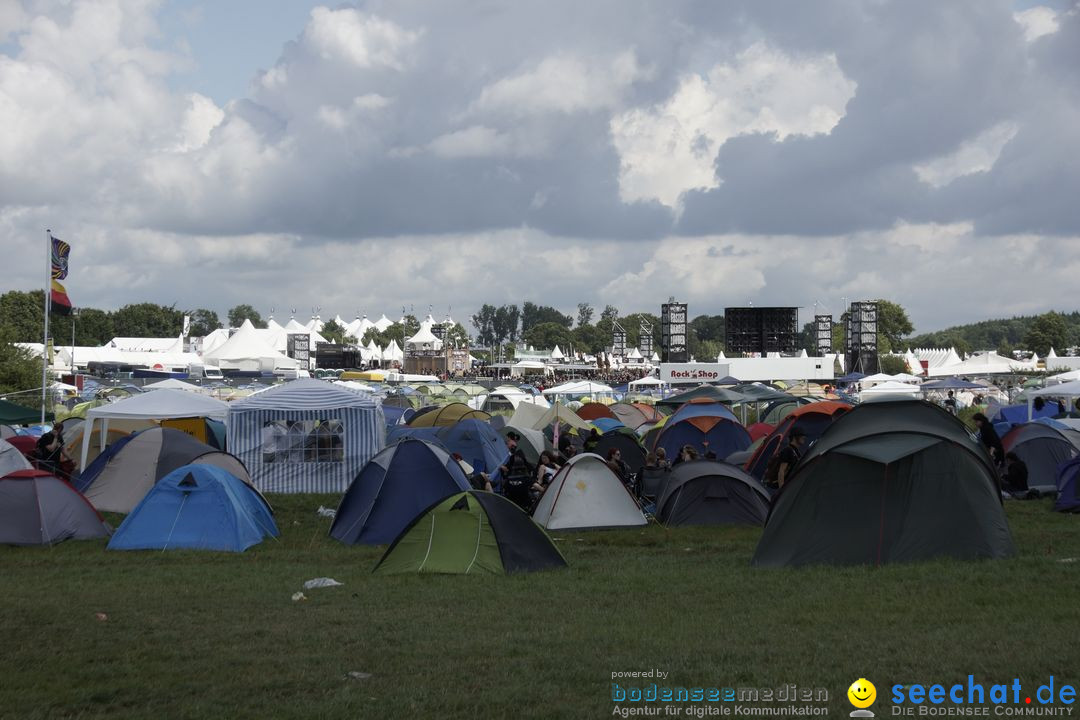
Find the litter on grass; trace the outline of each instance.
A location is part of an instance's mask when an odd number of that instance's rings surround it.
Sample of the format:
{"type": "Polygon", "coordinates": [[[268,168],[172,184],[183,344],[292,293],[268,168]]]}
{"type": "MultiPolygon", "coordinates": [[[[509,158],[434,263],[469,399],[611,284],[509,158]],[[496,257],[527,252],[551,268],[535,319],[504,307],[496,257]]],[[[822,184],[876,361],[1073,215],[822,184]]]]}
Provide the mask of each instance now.
{"type": "Polygon", "coordinates": [[[332,578],[324,577],[307,580],[303,585],[304,589],[308,590],[312,589],[339,586],[344,584],[332,578]]]}

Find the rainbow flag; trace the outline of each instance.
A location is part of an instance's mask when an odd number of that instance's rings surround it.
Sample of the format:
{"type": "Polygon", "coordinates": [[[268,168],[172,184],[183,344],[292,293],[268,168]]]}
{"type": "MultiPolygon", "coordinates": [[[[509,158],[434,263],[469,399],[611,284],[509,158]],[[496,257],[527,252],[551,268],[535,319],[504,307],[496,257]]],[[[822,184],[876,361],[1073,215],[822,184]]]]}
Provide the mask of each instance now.
{"type": "Polygon", "coordinates": [[[61,240],[50,235],[51,243],[51,276],[54,281],[66,279],[68,272],[69,256],[71,248],[69,244],[61,240]]]}

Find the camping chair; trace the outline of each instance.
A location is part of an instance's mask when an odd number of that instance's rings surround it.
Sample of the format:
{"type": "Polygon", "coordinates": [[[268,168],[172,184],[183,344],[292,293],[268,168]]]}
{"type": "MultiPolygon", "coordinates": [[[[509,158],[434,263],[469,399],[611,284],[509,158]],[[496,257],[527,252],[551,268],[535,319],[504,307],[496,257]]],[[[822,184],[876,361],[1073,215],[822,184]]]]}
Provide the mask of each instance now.
{"type": "Polygon", "coordinates": [[[659,468],[653,468],[643,467],[639,476],[640,480],[640,490],[639,495],[642,500],[648,499],[654,502],[661,496],[670,476],[670,470],[659,468]]]}

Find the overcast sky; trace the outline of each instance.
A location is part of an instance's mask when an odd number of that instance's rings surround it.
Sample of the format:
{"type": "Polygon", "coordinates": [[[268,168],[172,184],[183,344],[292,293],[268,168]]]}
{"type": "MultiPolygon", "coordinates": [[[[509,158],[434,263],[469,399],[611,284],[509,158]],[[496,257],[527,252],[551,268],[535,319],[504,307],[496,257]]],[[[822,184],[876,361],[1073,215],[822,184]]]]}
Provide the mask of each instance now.
{"type": "Polygon", "coordinates": [[[1078,308],[1074,292],[1080,273],[1080,5],[999,0],[642,1],[628,0],[389,0],[332,6],[299,0],[0,0],[0,237],[2,290],[43,286],[46,227],[73,246],[67,287],[74,304],[110,309],[142,301],[224,312],[242,301],[280,319],[296,315],[399,317],[402,305],[465,321],[481,304],[532,301],[571,312],[580,301],[656,313],[670,295],[689,303],[691,317],[733,305],[799,305],[804,323],[817,311],[839,314],[844,302],[885,296],[907,307],[918,332],[985,318],[1078,308]]]}

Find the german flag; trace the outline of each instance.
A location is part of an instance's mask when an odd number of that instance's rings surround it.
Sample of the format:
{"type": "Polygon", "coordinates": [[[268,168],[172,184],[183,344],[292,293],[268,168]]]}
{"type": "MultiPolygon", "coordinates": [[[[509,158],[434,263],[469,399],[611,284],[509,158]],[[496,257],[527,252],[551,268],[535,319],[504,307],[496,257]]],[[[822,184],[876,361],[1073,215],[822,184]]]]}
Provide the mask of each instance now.
{"type": "Polygon", "coordinates": [[[54,279],[51,282],[51,311],[63,315],[70,315],[72,311],[72,305],[64,287],[61,283],[54,279]]]}

